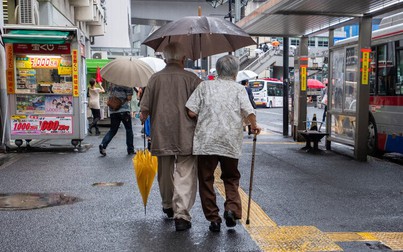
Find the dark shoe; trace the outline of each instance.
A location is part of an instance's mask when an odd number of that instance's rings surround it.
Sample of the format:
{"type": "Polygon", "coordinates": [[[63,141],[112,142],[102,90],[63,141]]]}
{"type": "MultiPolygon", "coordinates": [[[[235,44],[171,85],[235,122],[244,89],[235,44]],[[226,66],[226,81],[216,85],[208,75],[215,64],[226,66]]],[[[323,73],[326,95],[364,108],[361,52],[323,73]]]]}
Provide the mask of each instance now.
{"type": "Polygon", "coordinates": [[[99,136],[100,135],[100,131],[98,129],[96,132],[96,136],[99,136]]]}
{"type": "Polygon", "coordinates": [[[184,231],[191,228],[191,222],[180,218],[181,219],[175,219],[175,225],[176,231],[184,231]]]}
{"type": "Polygon", "coordinates": [[[174,214],[173,209],[171,208],[166,208],[168,209],[163,208],[163,212],[167,215],[168,218],[173,218],[174,214]]]}
{"type": "Polygon", "coordinates": [[[102,144],[100,144],[99,147],[100,154],[103,156],[106,156],[106,152],[105,147],[104,149],[102,144]]]}
{"type": "Polygon", "coordinates": [[[226,221],[226,226],[228,227],[232,227],[236,226],[236,220],[233,212],[231,211],[225,211],[224,213],[224,217],[226,221]]]}
{"type": "Polygon", "coordinates": [[[211,222],[210,227],[209,225],[209,230],[212,232],[220,232],[220,224],[222,223],[216,222],[211,222]]]}
{"type": "Polygon", "coordinates": [[[133,153],[133,155],[137,153],[133,150],[130,151],[128,151],[128,155],[132,155],[133,153]]]}

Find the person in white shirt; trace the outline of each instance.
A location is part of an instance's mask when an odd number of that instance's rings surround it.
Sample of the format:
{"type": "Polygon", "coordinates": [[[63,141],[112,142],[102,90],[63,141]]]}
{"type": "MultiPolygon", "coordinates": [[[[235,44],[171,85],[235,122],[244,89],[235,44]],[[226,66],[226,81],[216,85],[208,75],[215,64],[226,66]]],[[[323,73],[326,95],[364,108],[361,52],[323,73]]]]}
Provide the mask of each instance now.
{"type": "Polygon", "coordinates": [[[89,133],[92,134],[92,128],[95,128],[97,137],[99,135],[100,135],[98,124],[97,124],[101,117],[100,112],[100,93],[104,93],[105,91],[101,84],[98,83],[98,87],[96,87],[96,83],[95,79],[91,78],[89,84],[90,82],[89,95],[89,107],[91,110],[93,116],[93,120],[88,129],[89,133]]]}
{"type": "Polygon", "coordinates": [[[188,111],[188,115],[192,118],[197,118],[197,122],[193,140],[193,154],[198,156],[198,168],[199,190],[203,211],[207,220],[211,222],[209,228],[213,232],[220,232],[221,218],[219,214],[219,209],[216,203],[216,197],[213,185],[214,183],[214,172],[219,161],[222,173],[221,177],[224,183],[226,198],[224,205],[225,209],[224,216],[227,227],[234,227],[236,224],[236,219],[241,219],[242,215],[241,199],[238,191],[239,185],[240,173],[238,169],[238,161],[241,153],[243,137],[243,127],[242,122],[245,117],[250,121],[252,133],[259,134],[261,129],[257,124],[254,109],[248,97],[246,89],[235,81],[239,67],[239,62],[237,58],[232,55],[227,55],[217,60],[216,66],[218,77],[216,80],[204,81],[197,87],[188,100],[186,104],[188,111]]]}

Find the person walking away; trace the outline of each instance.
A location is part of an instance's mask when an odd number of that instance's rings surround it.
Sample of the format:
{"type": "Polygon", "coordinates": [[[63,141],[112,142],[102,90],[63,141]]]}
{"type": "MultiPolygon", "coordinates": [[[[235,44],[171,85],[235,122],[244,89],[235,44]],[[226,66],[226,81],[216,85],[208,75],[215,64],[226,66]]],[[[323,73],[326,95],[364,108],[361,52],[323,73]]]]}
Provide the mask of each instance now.
{"type": "Polygon", "coordinates": [[[327,103],[328,99],[327,96],[327,92],[328,88],[326,83],[325,85],[327,86],[322,90],[322,102],[324,106],[324,111],[322,117],[322,123],[324,123],[326,119],[327,107],[327,103]],[[325,97],[325,101],[324,99],[325,97]]]}
{"type": "Polygon", "coordinates": [[[259,134],[261,130],[257,124],[254,110],[249,100],[246,90],[235,81],[239,66],[239,62],[237,58],[232,55],[226,55],[217,60],[216,67],[218,74],[218,79],[213,81],[204,81],[198,86],[189,99],[186,104],[188,111],[188,115],[193,118],[197,118],[197,123],[194,135],[193,146],[193,154],[198,156],[198,165],[199,193],[205,218],[210,222],[209,230],[213,232],[219,232],[222,220],[219,214],[219,209],[216,202],[216,195],[214,189],[214,173],[219,161],[222,173],[221,178],[224,183],[226,199],[224,205],[224,217],[227,227],[235,227],[237,219],[241,219],[242,215],[241,199],[238,191],[239,187],[240,173],[238,169],[238,161],[241,153],[243,136],[242,123],[243,118],[247,117],[250,122],[253,133],[259,134]],[[221,98],[226,96],[226,100],[221,98]]]}
{"type": "Polygon", "coordinates": [[[104,93],[105,91],[101,84],[102,83],[97,83],[95,79],[91,78],[89,84],[90,82],[90,87],[88,91],[89,93],[89,107],[91,110],[93,118],[93,120],[88,129],[89,133],[92,134],[92,128],[95,128],[97,137],[100,133],[99,128],[97,122],[101,119],[100,108],[100,93],[104,93]],[[97,88],[95,84],[99,84],[97,88]]]}
{"type": "MultiPolygon", "coordinates": [[[[245,88],[247,92],[249,100],[253,108],[256,109],[257,106],[256,105],[254,101],[254,98],[252,90],[249,86],[249,80],[242,80],[241,83],[245,88]]],[[[252,135],[251,124],[247,119],[246,117],[244,120],[244,125],[247,126],[248,130],[248,135],[252,135]]]]}
{"type": "Polygon", "coordinates": [[[268,43],[264,43],[263,48],[263,52],[267,52],[269,49],[268,45],[266,44],[268,43]]]}
{"type": "Polygon", "coordinates": [[[174,217],[176,231],[182,231],[191,228],[191,219],[190,210],[194,204],[197,190],[197,157],[192,155],[192,147],[194,130],[196,125],[195,121],[188,117],[185,106],[187,100],[202,80],[193,73],[183,69],[186,57],[182,46],[178,43],[170,43],[164,49],[165,62],[167,63],[164,69],[151,76],[146,89],[140,103],[140,118],[143,123],[150,114],[151,122],[151,154],[158,157],[158,181],[162,202],[163,211],[170,218],[174,217]]]}
{"type": "Polygon", "coordinates": [[[108,145],[116,134],[119,128],[121,121],[125,127],[126,133],[126,139],[127,151],[128,155],[135,154],[133,142],[133,135],[130,108],[129,104],[132,98],[133,94],[133,88],[115,85],[116,84],[111,84],[110,91],[110,96],[115,96],[120,99],[122,103],[121,107],[117,110],[112,110],[110,107],[109,109],[111,124],[110,130],[106,134],[102,140],[101,144],[99,146],[99,150],[102,156],[106,156],[106,149],[108,145]]]}

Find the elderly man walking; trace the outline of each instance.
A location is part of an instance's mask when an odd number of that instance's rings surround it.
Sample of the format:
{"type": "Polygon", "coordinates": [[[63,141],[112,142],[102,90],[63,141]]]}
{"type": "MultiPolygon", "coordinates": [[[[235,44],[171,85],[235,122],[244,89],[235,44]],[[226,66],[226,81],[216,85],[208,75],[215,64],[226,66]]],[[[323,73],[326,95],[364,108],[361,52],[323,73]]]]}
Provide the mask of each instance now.
{"type": "Polygon", "coordinates": [[[249,100],[246,89],[235,81],[239,67],[239,63],[237,58],[231,55],[227,55],[218,59],[216,66],[218,79],[211,81],[205,81],[201,83],[193,93],[185,105],[189,109],[188,113],[190,117],[197,117],[197,124],[194,137],[193,148],[193,154],[198,155],[198,168],[199,190],[203,211],[207,220],[211,222],[209,228],[213,232],[219,232],[222,220],[219,214],[219,209],[216,203],[216,196],[213,185],[214,183],[214,173],[219,161],[222,173],[221,178],[224,183],[226,198],[224,205],[225,210],[224,215],[227,227],[235,227],[237,219],[241,219],[242,215],[241,199],[238,190],[240,177],[240,173],[238,169],[238,161],[241,153],[243,137],[242,121],[246,117],[251,124],[251,129],[253,133],[260,134],[260,128],[256,123],[256,117],[252,106],[249,100]]]}
{"type": "Polygon", "coordinates": [[[167,64],[165,68],[152,76],[149,81],[140,104],[141,110],[140,118],[143,123],[150,114],[151,122],[151,153],[158,157],[158,182],[162,199],[163,211],[169,218],[174,217],[176,231],[182,231],[191,228],[191,219],[190,210],[194,204],[197,190],[197,157],[192,155],[192,148],[193,136],[196,122],[187,116],[185,103],[197,86],[202,81],[194,73],[184,70],[184,63],[186,58],[182,47],[177,43],[170,43],[165,48],[163,52],[167,64]]]}

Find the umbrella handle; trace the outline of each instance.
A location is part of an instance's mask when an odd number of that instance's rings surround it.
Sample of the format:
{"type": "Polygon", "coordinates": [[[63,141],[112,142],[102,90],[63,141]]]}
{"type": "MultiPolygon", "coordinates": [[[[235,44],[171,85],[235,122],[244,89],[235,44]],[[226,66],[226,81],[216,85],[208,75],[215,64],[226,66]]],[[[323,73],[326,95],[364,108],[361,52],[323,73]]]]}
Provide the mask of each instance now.
{"type": "Polygon", "coordinates": [[[143,130],[144,134],[143,132],[144,146],[144,151],[146,148],[146,139],[145,126],[145,122],[143,125],[143,130]]]}

